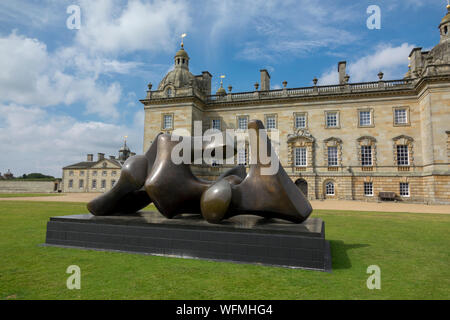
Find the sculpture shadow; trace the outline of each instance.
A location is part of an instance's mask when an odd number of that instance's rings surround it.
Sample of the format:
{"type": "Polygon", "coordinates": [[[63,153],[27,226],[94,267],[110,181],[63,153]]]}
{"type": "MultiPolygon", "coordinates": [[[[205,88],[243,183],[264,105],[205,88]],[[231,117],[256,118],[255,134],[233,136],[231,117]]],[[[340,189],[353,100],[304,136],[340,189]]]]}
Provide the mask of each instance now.
{"type": "Polygon", "coordinates": [[[332,270],[341,269],[351,269],[352,265],[351,261],[348,255],[348,250],[352,250],[362,248],[369,247],[369,244],[347,244],[340,240],[329,240],[330,245],[331,249],[332,263],[332,270]]]}

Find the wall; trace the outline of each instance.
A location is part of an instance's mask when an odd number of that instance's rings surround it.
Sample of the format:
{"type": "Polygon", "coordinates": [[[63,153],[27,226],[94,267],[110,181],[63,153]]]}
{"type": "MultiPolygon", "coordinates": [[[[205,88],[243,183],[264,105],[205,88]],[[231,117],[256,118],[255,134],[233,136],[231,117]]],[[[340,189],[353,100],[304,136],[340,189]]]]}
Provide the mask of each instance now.
{"type": "Polygon", "coordinates": [[[54,192],[55,182],[53,181],[30,181],[4,180],[0,180],[0,193],[49,193],[54,192]]]}

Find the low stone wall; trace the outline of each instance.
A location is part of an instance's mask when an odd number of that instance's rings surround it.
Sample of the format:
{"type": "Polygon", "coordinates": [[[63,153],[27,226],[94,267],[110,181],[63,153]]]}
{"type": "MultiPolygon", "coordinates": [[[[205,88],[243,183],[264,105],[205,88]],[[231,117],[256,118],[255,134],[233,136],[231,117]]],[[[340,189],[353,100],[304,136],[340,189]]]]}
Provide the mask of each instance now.
{"type": "Polygon", "coordinates": [[[0,193],[50,193],[54,192],[55,186],[55,181],[32,181],[10,180],[0,180],[0,193]]]}

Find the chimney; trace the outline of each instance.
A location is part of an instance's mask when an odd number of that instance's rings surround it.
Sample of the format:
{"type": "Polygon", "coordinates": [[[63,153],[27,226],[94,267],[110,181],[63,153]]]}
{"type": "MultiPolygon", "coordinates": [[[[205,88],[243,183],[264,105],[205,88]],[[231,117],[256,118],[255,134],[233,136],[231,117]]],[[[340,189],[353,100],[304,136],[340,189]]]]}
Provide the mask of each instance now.
{"type": "Polygon", "coordinates": [[[111,154],[110,158],[111,160],[115,160],[115,156],[112,156],[111,154]]]}
{"type": "Polygon", "coordinates": [[[339,82],[339,84],[345,84],[346,68],[346,61],[342,61],[338,63],[339,82]]]}
{"type": "Polygon", "coordinates": [[[261,79],[261,91],[269,91],[270,89],[270,76],[267,70],[266,69],[262,69],[261,71],[260,69],[261,79]]]}
{"type": "Polygon", "coordinates": [[[212,75],[207,71],[203,71],[202,74],[203,81],[205,86],[205,88],[207,95],[211,95],[211,83],[212,75]]]}
{"type": "Polygon", "coordinates": [[[93,162],[93,154],[87,154],[87,162],[93,162]]]}
{"type": "Polygon", "coordinates": [[[105,154],[103,153],[98,153],[98,161],[103,160],[104,160],[104,158],[105,154]]]}

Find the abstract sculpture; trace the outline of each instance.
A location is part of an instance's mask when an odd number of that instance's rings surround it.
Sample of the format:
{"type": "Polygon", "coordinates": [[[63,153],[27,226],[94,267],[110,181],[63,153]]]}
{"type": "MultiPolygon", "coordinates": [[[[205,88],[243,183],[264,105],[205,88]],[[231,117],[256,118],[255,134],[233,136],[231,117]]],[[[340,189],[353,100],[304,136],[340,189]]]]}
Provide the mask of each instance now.
{"type": "MultiPolygon", "coordinates": [[[[215,182],[205,181],[198,178],[192,173],[190,165],[185,163],[175,164],[171,158],[172,152],[179,142],[171,140],[171,135],[160,133],[155,139],[148,151],[143,156],[135,156],[128,159],[123,166],[120,178],[114,187],[109,191],[90,202],[87,206],[89,211],[95,216],[120,215],[133,214],[153,202],[161,214],[170,219],[180,214],[187,213],[201,214],[209,223],[218,223],[224,219],[243,214],[249,214],[261,216],[265,218],[277,218],[286,220],[296,223],[300,223],[306,220],[313,211],[309,202],[288,176],[276,156],[277,170],[272,174],[262,174],[262,170],[268,165],[260,162],[259,153],[261,136],[267,141],[267,150],[272,153],[271,142],[267,137],[262,122],[258,120],[253,120],[248,123],[248,128],[253,130],[258,134],[249,136],[250,144],[258,147],[250,149],[252,157],[257,161],[251,165],[247,174],[244,166],[237,166],[222,174],[215,182]]],[[[211,143],[202,145],[203,149],[225,148],[230,146],[211,143]]],[[[194,142],[191,155],[192,159],[195,153],[194,142]]]]}

